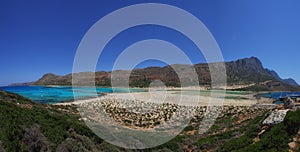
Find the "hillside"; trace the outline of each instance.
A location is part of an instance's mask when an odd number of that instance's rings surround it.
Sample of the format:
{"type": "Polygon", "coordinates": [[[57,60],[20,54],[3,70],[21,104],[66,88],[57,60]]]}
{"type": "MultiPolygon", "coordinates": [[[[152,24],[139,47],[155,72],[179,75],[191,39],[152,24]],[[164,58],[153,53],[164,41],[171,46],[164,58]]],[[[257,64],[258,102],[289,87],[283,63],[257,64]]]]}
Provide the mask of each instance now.
{"type": "MultiPolygon", "coordinates": [[[[96,136],[86,127],[84,123],[78,120],[79,116],[69,113],[61,112],[58,107],[48,105],[38,104],[31,101],[18,95],[1,91],[0,92],[0,151],[5,151],[9,152],[18,151],[75,151],[79,150],[82,151],[93,151],[97,145],[101,145],[103,143],[101,139],[96,136]]],[[[68,107],[60,107],[64,108],[68,109],[68,107]]]]}
{"type": "MultiPolygon", "coordinates": [[[[261,62],[258,58],[252,57],[251,58],[247,58],[225,63],[226,68],[227,72],[227,86],[250,85],[256,84],[255,85],[245,89],[255,91],[289,91],[300,90],[299,86],[295,85],[295,81],[291,79],[285,80],[281,79],[276,72],[264,68],[261,62]]],[[[114,74],[118,75],[119,79],[115,82],[122,84],[126,81],[126,77],[130,77],[129,82],[130,86],[137,87],[147,87],[154,80],[160,80],[164,82],[166,86],[180,87],[179,79],[174,69],[170,66],[163,67],[151,67],[140,69],[134,69],[130,74],[130,71],[124,70],[113,71],[114,74]]],[[[33,85],[72,85],[72,73],[64,76],[60,76],[53,74],[49,73],[46,74],[40,79],[35,82],[28,84],[33,85]]],[[[199,84],[203,86],[210,86],[211,78],[208,64],[204,63],[199,64],[195,64],[194,67],[198,75],[199,84]]],[[[100,72],[96,72],[95,77],[95,81],[96,85],[101,86],[111,86],[111,78],[112,72],[106,72],[102,71],[100,72]]],[[[181,70],[187,77],[183,77],[184,84],[189,84],[194,85],[196,80],[188,77],[192,73],[189,73],[186,69],[190,68],[190,65],[182,65],[179,64],[175,65],[171,65],[181,70]]],[[[84,78],[80,82],[81,85],[86,85],[90,84],[93,73],[86,72],[84,73],[76,73],[84,78]]],[[[209,63],[213,66],[218,63],[209,63]]]]}
{"type": "Polygon", "coordinates": [[[272,70],[266,69],[269,73],[270,74],[278,80],[281,81],[283,81],[288,84],[295,86],[299,86],[299,85],[294,79],[290,78],[284,79],[280,78],[280,77],[276,72],[272,70]]]}
{"type": "Polygon", "coordinates": [[[293,79],[291,78],[287,78],[289,79],[284,79],[284,83],[285,82],[291,85],[298,86],[300,85],[293,79]]]}
{"type": "Polygon", "coordinates": [[[201,117],[196,116],[182,133],[167,143],[151,149],[139,150],[132,150],[124,149],[108,144],[96,136],[87,128],[83,122],[79,120],[79,115],[76,114],[76,108],[71,106],[54,106],[34,103],[18,95],[0,91],[0,152],[4,151],[8,152],[13,151],[27,151],[31,152],[40,151],[56,151],[60,152],[73,151],[105,151],[109,152],[114,151],[146,151],[150,152],[167,151],[260,151],[287,151],[289,148],[288,143],[292,142],[294,137],[300,137],[300,131],[298,131],[300,126],[300,111],[289,112],[284,121],[268,130],[261,136],[259,141],[255,140],[261,129],[260,125],[265,116],[267,109],[262,109],[258,107],[247,107],[225,106],[222,113],[218,118],[215,123],[206,134],[200,135],[196,133],[200,123],[201,117]]]}

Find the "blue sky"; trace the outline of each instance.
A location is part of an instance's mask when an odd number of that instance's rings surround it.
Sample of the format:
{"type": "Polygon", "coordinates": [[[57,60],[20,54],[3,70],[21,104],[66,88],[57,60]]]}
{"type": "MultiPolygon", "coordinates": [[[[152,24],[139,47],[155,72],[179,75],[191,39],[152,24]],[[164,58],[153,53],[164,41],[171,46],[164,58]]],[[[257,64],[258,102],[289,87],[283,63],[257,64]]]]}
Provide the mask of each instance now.
{"type": "MultiPolygon", "coordinates": [[[[81,0],[77,1],[69,0],[47,0],[43,1],[35,0],[20,1],[10,0],[12,1],[4,0],[0,2],[0,49],[1,53],[0,68],[1,72],[0,81],[0,86],[18,82],[25,82],[37,80],[44,74],[49,72],[61,75],[71,73],[72,69],[73,61],[78,45],[85,34],[92,25],[110,12],[129,5],[148,2],[155,3],[161,3],[173,5],[183,9],[191,13],[201,20],[207,27],[213,35],[221,48],[225,61],[229,61],[247,57],[256,56],[261,60],[266,68],[272,69],[279,73],[281,77],[286,78],[291,77],[300,82],[300,71],[298,71],[300,52],[300,21],[299,17],[300,11],[300,1],[294,0],[285,1],[273,0],[251,0],[246,1],[236,0],[219,1],[215,0],[209,0],[205,1],[193,0],[188,1],[176,0],[170,1],[164,0],[148,1],[137,0],[133,1],[129,0],[117,0],[103,1],[95,0],[85,1],[81,0]]],[[[183,49],[190,58],[193,63],[206,62],[201,54],[194,55],[197,49],[187,38],[172,30],[164,27],[147,25],[129,29],[121,33],[111,41],[104,50],[104,55],[100,57],[99,61],[98,70],[109,70],[116,56],[124,49],[133,43],[144,39],[157,38],[171,42],[183,49]]],[[[160,65],[158,62],[145,62],[139,66],[160,65]]]]}

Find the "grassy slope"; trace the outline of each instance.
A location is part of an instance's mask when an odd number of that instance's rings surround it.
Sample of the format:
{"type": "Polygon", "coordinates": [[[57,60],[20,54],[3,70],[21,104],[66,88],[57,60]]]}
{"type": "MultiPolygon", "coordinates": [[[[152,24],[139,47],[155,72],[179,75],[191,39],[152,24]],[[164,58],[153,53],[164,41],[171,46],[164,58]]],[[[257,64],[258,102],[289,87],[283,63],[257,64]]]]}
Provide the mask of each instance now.
{"type": "Polygon", "coordinates": [[[258,134],[257,129],[252,125],[249,126],[250,129],[246,132],[245,131],[244,135],[239,138],[229,140],[226,144],[222,145],[221,150],[222,151],[271,151],[269,152],[276,151],[288,151],[288,143],[292,141],[292,137],[296,134],[299,129],[300,125],[300,110],[298,110],[294,112],[289,112],[283,122],[273,127],[261,137],[261,140],[257,142],[253,142],[253,135],[258,134]]]}
{"type": "MultiPolygon", "coordinates": [[[[0,91],[0,152],[2,148],[7,151],[21,151],[48,150],[55,151],[55,150],[64,151],[132,151],[119,148],[104,142],[96,136],[79,120],[77,115],[62,112],[57,110],[58,107],[34,103],[18,95],[0,91]]],[[[197,126],[188,126],[183,133],[167,143],[156,148],[143,150],[144,151],[180,151],[192,149],[196,150],[229,151],[287,151],[287,144],[298,130],[300,125],[300,111],[289,112],[284,122],[271,128],[268,132],[264,134],[259,142],[255,143],[252,141],[260,130],[259,124],[263,119],[264,114],[258,114],[255,118],[246,120],[240,124],[236,123],[236,117],[230,116],[217,120],[215,124],[206,135],[186,135],[185,132],[197,129],[197,126]],[[225,128],[229,129],[224,131],[225,128]]]]}
{"type": "Polygon", "coordinates": [[[70,147],[73,150],[77,148],[84,149],[89,151],[94,149],[96,143],[101,143],[102,141],[89,130],[82,122],[78,121],[78,117],[74,115],[70,115],[59,111],[54,107],[40,104],[36,104],[24,98],[14,94],[7,93],[0,91],[0,134],[1,146],[7,151],[29,151],[33,149],[48,149],[53,151],[60,147],[61,149],[70,147]]]}

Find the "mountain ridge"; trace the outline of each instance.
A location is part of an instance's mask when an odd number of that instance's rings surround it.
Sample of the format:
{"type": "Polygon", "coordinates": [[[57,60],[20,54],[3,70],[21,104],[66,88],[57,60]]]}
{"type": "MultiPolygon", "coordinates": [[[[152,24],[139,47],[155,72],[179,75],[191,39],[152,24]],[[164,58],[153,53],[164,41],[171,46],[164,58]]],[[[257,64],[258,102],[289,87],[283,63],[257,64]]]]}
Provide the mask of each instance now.
{"type": "Polygon", "coordinates": [[[299,85],[295,80],[291,78],[283,79],[273,70],[265,69],[268,70],[271,75],[272,75],[277,79],[281,81],[283,81],[291,85],[295,86],[299,86],[299,85]]]}
{"type": "MultiPolygon", "coordinates": [[[[231,86],[246,85],[250,85],[252,84],[256,86],[255,88],[260,91],[285,91],[300,90],[295,80],[291,79],[282,79],[275,71],[264,68],[263,64],[258,58],[254,57],[240,59],[235,61],[225,62],[227,77],[227,85],[231,86]]],[[[165,83],[166,86],[175,87],[180,87],[181,84],[175,70],[171,67],[176,66],[176,69],[180,69],[186,75],[183,79],[183,84],[191,85],[197,83],[196,79],[192,79],[188,77],[188,76],[192,75],[191,71],[185,70],[191,68],[191,65],[177,64],[161,67],[149,67],[130,70],[120,70],[109,72],[101,71],[95,72],[95,82],[97,86],[111,86],[111,75],[115,74],[120,77],[115,83],[124,84],[126,77],[130,77],[129,78],[128,82],[131,87],[148,87],[152,81],[156,80],[160,80],[165,83]]],[[[51,73],[47,73],[38,80],[28,84],[33,85],[72,85],[72,74],[68,74],[63,76],[59,76],[51,73]]],[[[198,76],[198,83],[202,86],[209,86],[211,81],[211,77],[209,67],[209,65],[212,66],[221,62],[217,63],[202,63],[194,64],[193,66],[195,69],[198,76]]],[[[81,81],[80,85],[86,85],[91,84],[94,73],[90,72],[82,72],[80,73],[73,73],[83,77],[82,81],[81,81]]]]}

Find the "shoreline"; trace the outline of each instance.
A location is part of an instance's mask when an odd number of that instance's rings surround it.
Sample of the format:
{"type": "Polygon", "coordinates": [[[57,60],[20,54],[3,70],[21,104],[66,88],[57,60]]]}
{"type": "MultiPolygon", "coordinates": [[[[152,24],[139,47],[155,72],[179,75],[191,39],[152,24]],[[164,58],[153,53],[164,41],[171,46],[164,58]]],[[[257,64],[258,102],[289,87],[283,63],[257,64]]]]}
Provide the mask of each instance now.
{"type": "MultiPolygon", "coordinates": [[[[247,91],[223,90],[217,90],[219,89],[212,90],[208,90],[200,86],[189,86],[187,87],[159,87],[143,88],[133,87],[127,88],[115,87],[111,89],[131,89],[134,91],[116,93],[115,91],[104,93],[99,93],[102,95],[99,97],[96,96],[92,97],[79,97],[74,99],[61,101],[58,102],[46,103],[52,105],[69,105],[76,104],[100,98],[104,98],[104,96],[110,100],[115,100],[117,97],[120,101],[122,100],[126,100],[133,99],[128,97],[132,94],[140,101],[158,103],[162,103],[162,102],[186,105],[207,105],[210,101],[215,100],[222,104],[220,100],[224,100],[223,105],[245,105],[249,106],[257,103],[262,104],[273,104],[274,99],[260,96],[261,95],[267,93],[272,93],[277,91],[265,91],[261,92],[247,91]],[[162,96],[165,91],[168,97],[166,101],[162,96]],[[183,102],[179,103],[179,99],[184,96],[183,102]],[[140,91],[135,92],[134,89],[142,90],[140,91]],[[154,99],[149,100],[151,96],[154,99]],[[212,95],[217,95],[214,97],[210,96],[212,95]]],[[[60,87],[73,87],[71,86],[46,85],[45,87],[51,87],[55,88],[60,87]]],[[[102,88],[112,88],[110,87],[99,87],[102,88]]],[[[291,91],[281,91],[284,92],[293,92],[291,91]]],[[[87,86],[79,86],[82,87],[89,87],[87,86]]],[[[214,105],[214,102],[210,103],[214,105]]],[[[100,86],[96,86],[97,88],[100,86]]]]}
{"type": "Polygon", "coordinates": [[[210,96],[196,95],[180,94],[180,91],[166,91],[166,93],[162,91],[154,91],[152,92],[143,92],[121,93],[107,93],[102,96],[94,98],[85,99],[77,100],[70,102],[56,103],[52,105],[77,105],[82,103],[86,103],[99,100],[99,101],[104,99],[108,100],[115,101],[117,100],[121,102],[124,101],[140,101],[160,104],[165,103],[175,104],[187,106],[205,106],[209,104],[214,104],[214,102],[221,105],[245,106],[250,106],[260,102],[254,98],[252,94],[244,95],[230,95],[228,96],[244,97],[246,98],[238,99],[226,99],[226,95],[222,100],[222,97],[212,97],[210,96]]]}

